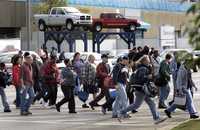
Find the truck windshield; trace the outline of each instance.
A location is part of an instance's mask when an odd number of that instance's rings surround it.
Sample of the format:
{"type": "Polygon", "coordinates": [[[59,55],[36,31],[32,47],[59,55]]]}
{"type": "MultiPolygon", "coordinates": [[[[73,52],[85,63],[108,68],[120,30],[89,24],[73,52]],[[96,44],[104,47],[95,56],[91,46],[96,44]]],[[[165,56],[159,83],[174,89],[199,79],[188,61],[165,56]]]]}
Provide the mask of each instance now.
{"type": "Polygon", "coordinates": [[[78,9],[70,7],[69,9],[69,7],[64,9],[67,13],[80,13],[80,11],[78,9]]]}

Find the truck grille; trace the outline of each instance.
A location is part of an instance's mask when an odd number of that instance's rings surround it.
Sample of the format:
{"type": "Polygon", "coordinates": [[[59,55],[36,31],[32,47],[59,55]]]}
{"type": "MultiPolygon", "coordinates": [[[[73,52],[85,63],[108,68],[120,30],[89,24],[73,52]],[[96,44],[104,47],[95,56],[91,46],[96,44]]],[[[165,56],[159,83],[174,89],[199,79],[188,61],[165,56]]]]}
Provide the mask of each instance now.
{"type": "Polygon", "coordinates": [[[80,20],[85,20],[85,16],[80,16],[80,20]]]}
{"type": "Polygon", "coordinates": [[[87,16],[86,19],[86,20],[90,20],[91,18],[91,16],[87,16]]]}

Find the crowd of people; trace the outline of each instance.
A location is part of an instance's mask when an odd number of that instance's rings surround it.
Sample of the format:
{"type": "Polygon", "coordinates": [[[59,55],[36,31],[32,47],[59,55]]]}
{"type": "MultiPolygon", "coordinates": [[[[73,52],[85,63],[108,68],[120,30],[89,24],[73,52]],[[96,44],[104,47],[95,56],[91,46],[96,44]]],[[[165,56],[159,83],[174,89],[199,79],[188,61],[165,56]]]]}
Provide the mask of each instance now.
{"type": "Polygon", "coordinates": [[[97,107],[101,106],[102,113],[105,114],[109,111],[112,111],[112,118],[116,118],[121,121],[125,118],[130,118],[131,116],[128,112],[136,113],[144,101],[147,103],[152,114],[153,119],[156,125],[166,120],[166,118],[160,116],[158,109],[163,109],[167,117],[171,118],[171,113],[177,108],[188,111],[190,115],[190,118],[194,119],[199,117],[193,102],[193,88],[197,89],[192,79],[192,74],[188,65],[187,59],[182,61],[177,61],[177,55],[175,52],[173,55],[167,54],[164,60],[160,62],[159,55],[159,51],[145,46],[131,49],[128,55],[118,57],[117,61],[112,70],[108,63],[108,54],[101,54],[102,62],[98,64],[95,63],[95,57],[91,54],[86,62],[80,58],[80,53],[76,52],[72,60],[65,58],[60,59],[64,61],[65,67],[60,71],[56,64],[58,60],[57,55],[53,54],[49,56],[47,52],[41,56],[43,63],[38,62],[36,56],[26,52],[23,54],[20,52],[12,58],[12,82],[9,80],[9,74],[6,70],[6,67],[4,63],[0,63],[0,94],[2,98],[2,103],[4,108],[4,112],[11,112],[4,89],[8,85],[12,83],[15,87],[16,93],[16,97],[15,101],[16,109],[20,109],[20,115],[25,116],[31,115],[30,106],[35,104],[36,101],[41,101],[41,104],[45,107],[55,108],[59,113],[61,110],[61,106],[67,102],[68,104],[69,113],[76,113],[75,95],[79,96],[81,92],[84,92],[86,99],[81,101],[83,102],[82,107],[85,108],[91,108],[93,110],[97,107]],[[174,92],[173,101],[167,103],[170,91],[169,83],[171,73],[173,84],[174,92]],[[185,95],[186,101],[184,106],[177,105],[176,97],[181,94],[185,95]],[[59,102],[57,99],[58,86],[60,86],[63,93],[63,97],[59,102]],[[92,101],[88,101],[88,95],[90,94],[94,95],[92,101]],[[102,104],[97,103],[104,98],[106,103],[102,104]],[[156,104],[155,97],[159,97],[158,105],[156,104]],[[105,83],[109,79],[110,86],[105,83]]]}

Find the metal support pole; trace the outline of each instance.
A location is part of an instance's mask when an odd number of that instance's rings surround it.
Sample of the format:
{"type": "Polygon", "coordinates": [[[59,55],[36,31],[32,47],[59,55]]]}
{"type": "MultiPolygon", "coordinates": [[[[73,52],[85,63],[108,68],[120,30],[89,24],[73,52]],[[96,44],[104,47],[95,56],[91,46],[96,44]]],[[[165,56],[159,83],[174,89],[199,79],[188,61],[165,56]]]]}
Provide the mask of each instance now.
{"type": "Polygon", "coordinates": [[[27,35],[27,50],[30,50],[31,40],[31,0],[27,0],[27,8],[26,6],[27,10],[26,19],[27,35]]]}

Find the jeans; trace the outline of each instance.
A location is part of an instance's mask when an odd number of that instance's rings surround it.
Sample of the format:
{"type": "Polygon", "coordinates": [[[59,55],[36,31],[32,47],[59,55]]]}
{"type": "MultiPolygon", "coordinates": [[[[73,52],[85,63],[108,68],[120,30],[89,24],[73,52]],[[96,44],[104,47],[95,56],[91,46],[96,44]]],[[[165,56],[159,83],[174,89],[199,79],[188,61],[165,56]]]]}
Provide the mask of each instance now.
{"type": "Polygon", "coordinates": [[[118,82],[119,90],[118,88],[116,93],[117,93],[115,100],[113,104],[113,113],[112,111],[113,116],[118,116],[120,115],[120,111],[126,108],[128,103],[128,97],[127,99],[126,88],[125,90],[126,86],[126,85],[119,83],[118,82]]]}
{"type": "Polygon", "coordinates": [[[21,104],[20,109],[21,107],[21,112],[28,112],[30,107],[35,95],[34,92],[34,90],[32,86],[27,86],[24,88],[22,88],[21,93],[21,104]]]}
{"type": "Polygon", "coordinates": [[[5,111],[6,110],[10,110],[9,104],[8,104],[6,95],[4,89],[4,87],[0,87],[0,93],[2,101],[2,103],[5,111]]]}
{"type": "Polygon", "coordinates": [[[128,112],[133,110],[137,110],[142,104],[144,100],[148,105],[150,109],[154,120],[160,119],[159,118],[160,116],[158,111],[156,109],[156,105],[152,98],[151,98],[147,96],[142,92],[136,91],[135,94],[135,101],[134,103],[130,105],[126,108],[121,111],[121,114],[124,115],[128,112]]]}
{"type": "MultiPolygon", "coordinates": [[[[183,91],[186,95],[186,106],[190,115],[194,115],[198,113],[197,112],[194,105],[191,92],[190,89],[185,90],[183,91]]],[[[173,104],[167,109],[168,112],[172,112],[178,107],[174,104],[173,104]]]]}
{"type": "Polygon", "coordinates": [[[66,103],[67,101],[68,103],[69,113],[70,111],[73,112],[75,111],[75,106],[74,91],[74,86],[61,86],[61,89],[64,95],[64,97],[61,101],[57,103],[58,108],[59,107],[66,103]]]}
{"type": "Polygon", "coordinates": [[[161,86],[159,89],[160,96],[159,99],[159,104],[162,105],[163,105],[167,106],[165,102],[166,101],[168,97],[170,92],[170,88],[168,84],[167,85],[161,86]]]}
{"type": "Polygon", "coordinates": [[[16,107],[20,107],[21,100],[20,97],[20,93],[21,87],[17,86],[16,87],[16,107]]]}

